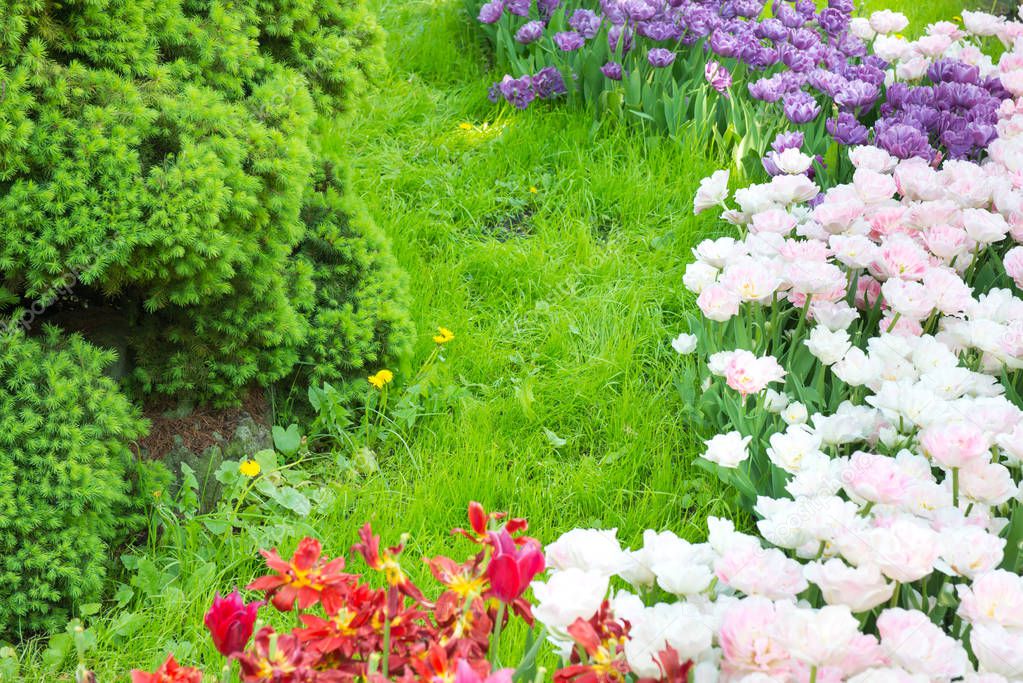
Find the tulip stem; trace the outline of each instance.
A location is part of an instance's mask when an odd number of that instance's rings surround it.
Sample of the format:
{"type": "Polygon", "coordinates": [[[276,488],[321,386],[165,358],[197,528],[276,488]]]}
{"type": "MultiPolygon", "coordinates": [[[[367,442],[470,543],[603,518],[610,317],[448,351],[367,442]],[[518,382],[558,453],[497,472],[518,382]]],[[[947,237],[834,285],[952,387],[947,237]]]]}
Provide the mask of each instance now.
{"type": "Polygon", "coordinates": [[[382,670],[384,678],[387,678],[389,674],[390,648],[391,633],[391,619],[385,607],[385,618],[383,628],[383,646],[382,644],[383,655],[382,670]]]}
{"type": "Polygon", "coordinates": [[[811,667],[810,672],[809,683],[816,683],[817,673],[817,666],[815,665],[811,667]]]}
{"type": "Polygon", "coordinates": [[[504,602],[500,602],[497,611],[494,627],[493,636],[491,640],[488,659],[490,660],[492,670],[497,670],[499,661],[499,643],[502,630],[506,606],[504,602]]]}
{"type": "Polygon", "coordinates": [[[786,359],[786,366],[791,365],[795,350],[798,345],[797,340],[799,340],[806,323],[809,311],[813,298],[813,294],[807,294],[797,324],[796,329],[791,338],[792,342],[789,348],[786,359]]]}
{"type": "Polygon", "coordinates": [[[952,468],[952,500],[954,508],[958,508],[959,494],[959,468],[952,468]]]}

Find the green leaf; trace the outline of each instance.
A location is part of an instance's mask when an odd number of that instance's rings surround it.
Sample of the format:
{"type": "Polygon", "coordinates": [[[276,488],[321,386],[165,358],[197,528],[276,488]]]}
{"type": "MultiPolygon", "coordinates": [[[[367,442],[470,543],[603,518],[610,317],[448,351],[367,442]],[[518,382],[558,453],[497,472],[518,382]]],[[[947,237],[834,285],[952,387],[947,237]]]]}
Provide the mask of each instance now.
{"type": "Polygon", "coordinates": [[[314,411],[319,412],[323,404],[323,391],[314,385],[310,385],[308,389],[308,399],[314,411]]]}
{"type": "Polygon", "coordinates": [[[252,457],[260,466],[261,470],[261,474],[265,475],[277,470],[279,466],[277,453],[271,449],[264,449],[254,454],[252,457]]]}
{"type": "Polygon", "coordinates": [[[297,514],[302,517],[307,516],[311,510],[311,504],[308,498],[296,489],[289,486],[279,489],[274,497],[275,502],[297,514]]]}
{"type": "Polygon", "coordinates": [[[535,629],[531,628],[528,633],[524,650],[525,654],[512,675],[512,680],[516,683],[527,683],[535,680],[537,672],[537,658],[539,650],[545,640],[544,636],[544,631],[541,629],[540,633],[535,633],[535,629]]]}
{"type": "Polygon", "coordinates": [[[1018,572],[1020,562],[1021,544],[1023,544],[1023,506],[1017,506],[1013,511],[1008,524],[1004,532],[1006,543],[1003,561],[1000,567],[1013,572],[1018,572]]]}
{"type": "Polygon", "coordinates": [[[182,474],[182,479],[181,486],[177,495],[177,504],[179,511],[190,515],[199,509],[199,499],[198,495],[199,485],[197,478],[193,469],[185,462],[181,462],[180,467],[182,474]]]}
{"type": "Polygon", "coordinates": [[[101,603],[88,603],[80,606],[79,609],[79,615],[82,617],[86,617],[94,615],[99,612],[102,606],[101,603]]]}
{"type": "Polygon", "coordinates": [[[55,670],[59,668],[68,657],[73,646],[73,640],[70,634],[66,633],[59,633],[50,637],[47,646],[42,655],[42,661],[44,668],[51,670],[55,670]]]}
{"type": "Polygon", "coordinates": [[[207,518],[202,520],[203,525],[211,532],[216,535],[219,536],[225,535],[232,527],[232,525],[222,518],[207,518]]]}
{"type": "Polygon", "coordinates": [[[293,423],[286,429],[276,425],[272,429],[272,435],[275,446],[279,451],[287,456],[292,456],[297,453],[301,445],[302,436],[298,425],[293,423]]]}
{"type": "Polygon", "coordinates": [[[111,636],[120,640],[130,637],[140,630],[148,622],[148,618],[141,614],[130,612],[122,612],[117,616],[109,627],[109,632],[111,636]]]}
{"type": "Polygon", "coordinates": [[[120,583],[118,588],[113,597],[116,602],[118,608],[122,609],[130,602],[134,595],[134,591],[128,584],[120,583]]]}
{"type": "Polygon", "coordinates": [[[567,440],[559,436],[551,430],[543,427],[543,431],[549,442],[555,449],[563,447],[567,444],[567,440]]]}

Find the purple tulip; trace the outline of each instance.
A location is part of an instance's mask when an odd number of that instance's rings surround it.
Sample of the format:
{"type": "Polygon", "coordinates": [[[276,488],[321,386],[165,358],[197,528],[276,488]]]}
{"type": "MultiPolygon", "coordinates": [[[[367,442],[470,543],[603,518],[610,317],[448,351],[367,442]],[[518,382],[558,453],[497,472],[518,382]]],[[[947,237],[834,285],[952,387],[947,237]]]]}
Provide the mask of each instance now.
{"type": "Polygon", "coordinates": [[[712,51],[719,56],[729,58],[737,56],[741,50],[740,38],[725,30],[718,28],[711,35],[709,43],[712,51]]]}
{"type": "Polygon", "coordinates": [[[825,124],[827,132],[840,144],[850,146],[867,144],[868,139],[868,129],[858,121],[852,113],[843,112],[833,119],[828,119],[825,124]]]}
{"type": "Polygon", "coordinates": [[[802,28],[791,31],[790,39],[791,45],[799,50],[808,50],[820,44],[820,38],[818,34],[811,30],[802,28]]]}
{"type": "Polygon", "coordinates": [[[670,66],[675,60],[676,56],[674,52],[664,48],[651,48],[648,53],[648,62],[653,66],[657,68],[662,68],[670,66]]]}
{"type": "Polygon", "coordinates": [[[835,96],[835,102],[844,110],[870,109],[880,95],[878,86],[861,80],[853,80],[846,83],[835,96]]]}
{"type": "Polygon", "coordinates": [[[817,90],[833,98],[847,85],[847,80],[840,75],[825,69],[816,69],[808,74],[808,84],[817,90]]]}
{"type": "Polygon", "coordinates": [[[774,76],[767,78],[762,78],[748,84],[748,90],[752,98],[762,101],[770,103],[776,102],[782,98],[784,91],[779,82],[774,80],[774,76]]]}
{"type": "Polygon", "coordinates": [[[657,21],[640,22],[637,26],[637,33],[654,41],[659,42],[676,39],[681,34],[676,26],[671,22],[657,21]]]}
{"type": "Polygon", "coordinates": [[[536,20],[525,23],[516,33],[515,40],[522,44],[530,44],[538,40],[542,37],[545,28],[543,22],[536,20]]]}
{"type": "Polygon", "coordinates": [[[608,40],[609,48],[612,53],[617,53],[620,49],[622,54],[630,52],[634,46],[634,39],[633,32],[631,28],[615,25],[610,28],[608,32],[608,40]]]}
{"type": "Polygon", "coordinates": [[[802,27],[806,23],[806,19],[792,8],[787,5],[781,5],[775,8],[775,17],[781,21],[784,26],[791,29],[802,27]]]}
{"type": "Polygon", "coordinates": [[[776,42],[786,40],[789,36],[789,31],[780,20],[773,18],[768,18],[759,23],[755,28],[756,36],[762,38],[776,42]]]}
{"type": "Polygon", "coordinates": [[[813,97],[802,91],[789,94],[783,98],[783,110],[786,116],[792,123],[799,124],[807,123],[815,119],[820,114],[821,109],[813,97]]]}
{"type": "Polygon", "coordinates": [[[896,123],[896,124],[884,127],[875,137],[875,144],[899,159],[908,159],[914,157],[919,157],[931,162],[936,152],[930,145],[927,135],[918,129],[906,124],[896,123]]]}
{"type": "Polygon", "coordinates": [[[508,11],[512,14],[523,17],[528,17],[531,1],[532,0],[505,0],[508,11]]]}
{"type": "Polygon", "coordinates": [[[623,72],[621,64],[610,60],[601,67],[601,72],[608,78],[615,81],[621,81],[623,76],[623,72]]]}
{"type": "Polygon", "coordinates": [[[774,151],[779,154],[789,149],[801,149],[805,141],[804,133],[797,131],[786,131],[778,134],[772,142],[771,146],[774,151]]]}
{"type": "Polygon", "coordinates": [[[832,8],[826,8],[819,13],[818,17],[818,21],[820,25],[828,35],[834,37],[839,35],[848,28],[850,17],[839,10],[832,8]]]}
{"type": "Polygon", "coordinates": [[[627,17],[633,21],[645,21],[654,17],[657,12],[657,8],[653,3],[649,3],[645,0],[624,0],[622,6],[627,17]]]}
{"type": "Polygon", "coordinates": [[[554,41],[559,49],[566,52],[574,51],[582,48],[585,43],[584,37],[580,34],[574,31],[566,31],[555,34],[554,41]]]}
{"type": "Polygon", "coordinates": [[[508,102],[519,109],[526,109],[536,96],[533,86],[533,82],[531,77],[527,75],[519,78],[514,78],[507,74],[502,80],[495,85],[498,93],[508,102]]]}
{"type": "Polygon", "coordinates": [[[543,17],[551,17],[561,4],[561,0],[537,0],[538,10],[543,17]]]}
{"type": "Polygon", "coordinates": [[[478,15],[478,19],[481,23],[488,24],[496,23],[502,16],[504,9],[504,5],[503,0],[492,0],[482,6],[478,15]]]}
{"type": "Polygon", "coordinates": [[[542,69],[535,74],[532,78],[532,86],[537,97],[545,100],[567,92],[562,74],[557,68],[550,66],[542,69]]]}
{"type": "Polygon", "coordinates": [[[572,15],[568,22],[570,27],[587,39],[592,39],[599,33],[602,22],[602,18],[592,11],[585,9],[577,9],[572,15]]]}
{"type": "Polygon", "coordinates": [[[731,74],[726,67],[713,60],[708,62],[705,68],[705,79],[715,90],[726,95],[728,90],[732,84],[732,78],[731,74]]]}
{"type": "Polygon", "coordinates": [[[762,0],[734,0],[734,7],[737,15],[745,18],[752,19],[760,15],[763,10],[764,4],[762,0]]]}

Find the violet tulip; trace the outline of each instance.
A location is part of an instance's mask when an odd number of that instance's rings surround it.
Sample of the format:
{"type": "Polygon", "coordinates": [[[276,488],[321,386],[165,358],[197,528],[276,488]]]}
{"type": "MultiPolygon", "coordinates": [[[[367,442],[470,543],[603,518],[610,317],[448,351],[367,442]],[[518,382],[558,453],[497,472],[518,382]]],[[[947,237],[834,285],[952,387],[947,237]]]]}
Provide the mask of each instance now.
{"type": "Polygon", "coordinates": [[[732,86],[732,78],[731,74],[726,67],[715,61],[709,61],[706,66],[705,71],[705,77],[708,83],[718,92],[727,94],[728,89],[732,86]]]}

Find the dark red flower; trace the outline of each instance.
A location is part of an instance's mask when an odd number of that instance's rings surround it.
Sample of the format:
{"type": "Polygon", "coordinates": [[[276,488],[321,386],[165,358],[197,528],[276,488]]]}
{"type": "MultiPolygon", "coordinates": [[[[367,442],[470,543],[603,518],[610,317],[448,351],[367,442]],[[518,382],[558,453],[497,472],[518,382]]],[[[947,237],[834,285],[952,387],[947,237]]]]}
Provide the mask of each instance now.
{"type": "Polygon", "coordinates": [[[270,551],[260,550],[269,568],[279,573],[258,578],[248,585],[247,590],[264,590],[278,611],[291,611],[297,602],[299,608],[305,610],[320,601],[328,613],[336,612],[343,603],[346,590],[356,580],[353,575],[341,572],[345,563],[343,556],[332,560],[321,560],[321,546],[318,540],[306,537],[300,542],[291,561],[283,561],[275,549],[270,551]]]}
{"type": "Polygon", "coordinates": [[[370,568],[382,572],[389,586],[398,590],[414,600],[425,604],[425,599],[419,588],[412,583],[403,571],[398,559],[404,548],[404,542],[382,550],[380,537],[372,533],[371,525],[367,523],[358,531],[362,542],[352,545],[352,551],[361,554],[370,568]]]}
{"type": "Polygon", "coordinates": [[[554,683],[623,683],[626,679],[626,674],[630,671],[624,655],[624,644],[627,639],[628,625],[619,620],[615,619],[609,608],[609,603],[605,601],[596,615],[587,622],[580,618],[567,628],[578,648],[574,649],[571,658],[572,664],[556,672],[553,677],[554,683]],[[586,655],[588,661],[582,661],[579,655],[580,648],[586,655]]]}
{"type": "Polygon", "coordinates": [[[132,683],[202,683],[203,674],[199,669],[180,666],[174,658],[173,654],[169,654],[165,662],[152,673],[136,670],[131,670],[131,677],[132,683]]]}
{"type": "MultiPolygon", "coordinates": [[[[460,534],[473,541],[482,544],[488,542],[489,522],[499,522],[507,517],[507,513],[499,512],[493,512],[488,514],[480,503],[473,501],[468,505],[468,517],[470,525],[470,530],[459,528],[452,529],[452,534],[460,534]]],[[[512,518],[503,526],[511,533],[516,533],[525,530],[528,526],[528,522],[521,518],[512,518]]]]}
{"type": "Polygon", "coordinates": [[[534,577],[545,568],[545,559],[539,542],[530,538],[513,539],[505,527],[498,532],[489,532],[490,543],[493,548],[493,555],[487,568],[486,573],[491,585],[491,594],[506,604],[514,601],[522,595],[534,577]]]}
{"type": "Polygon", "coordinates": [[[691,659],[681,663],[679,653],[669,644],[655,659],[662,673],[661,678],[640,678],[636,683],[688,683],[690,672],[694,665],[691,659]]]}
{"type": "Polygon", "coordinates": [[[278,634],[270,627],[264,627],[257,632],[251,649],[235,656],[240,665],[241,680],[247,683],[267,682],[278,683],[303,683],[317,679],[317,672],[307,665],[306,655],[298,638],[289,634],[278,634]]]}
{"type": "Polygon", "coordinates": [[[246,604],[239,591],[236,590],[228,596],[222,597],[217,593],[211,606],[204,618],[204,623],[210,632],[214,645],[223,655],[228,656],[244,650],[252,634],[258,610],[265,603],[261,601],[246,604]]]}

